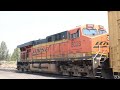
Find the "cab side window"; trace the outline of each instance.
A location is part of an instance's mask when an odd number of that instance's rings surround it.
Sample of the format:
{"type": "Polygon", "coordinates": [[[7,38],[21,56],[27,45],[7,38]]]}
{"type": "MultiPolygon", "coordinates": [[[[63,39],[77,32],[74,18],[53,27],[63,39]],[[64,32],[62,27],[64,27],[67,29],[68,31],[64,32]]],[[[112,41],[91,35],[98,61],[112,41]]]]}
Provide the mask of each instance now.
{"type": "Polygon", "coordinates": [[[77,32],[70,35],[70,39],[72,39],[80,37],[80,31],[78,29],[77,32]]]}
{"type": "Polygon", "coordinates": [[[52,37],[49,37],[48,40],[48,42],[51,42],[52,41],[52,37]]]}

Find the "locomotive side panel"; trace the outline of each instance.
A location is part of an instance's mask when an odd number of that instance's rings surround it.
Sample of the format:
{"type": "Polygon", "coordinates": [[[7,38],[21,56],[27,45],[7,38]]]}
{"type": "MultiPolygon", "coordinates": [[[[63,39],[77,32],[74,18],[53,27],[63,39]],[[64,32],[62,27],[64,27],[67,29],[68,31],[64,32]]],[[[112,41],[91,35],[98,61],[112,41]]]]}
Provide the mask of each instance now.
{"type": "Polygon", "coordinates": [[[60,46],[59,43],[55,43],[54,46],[54,58],[59,58],[60,57],[59,54],[60,50],[60,46]]]}
{"type": "Polygon", "coordinates": [[[90,51],[91,53],[92,51],[91,43],[92,45],[91,41],[92,42],[89,37],[83,36],[82,31],[82,29],[81,28],[77,29],[79,28],[75,29],[74,28],[74,33],[73,30],[70,30],[70,34],[69,47],[68,45],[69,49],[69,55],[67,55],[71,58],[85,57],[85,56],[89,55],[90,51]],[[76,34],[76,36],[75,37],[71,35],[73,35],[76,34]]]}
{"type": "Polygon", "coordinates": [[[31,56],[33,60],[40,59],[46,59],[47,58],[46,55],[47,53],[45,52],[49,49],[46,48],[46,44],[41,44],[39,45],[33,46],[31,54],[33,56],[31,56]]]}
{"type": "Polygon", "coordinates": [[[59,53],[61,56],[61,58],[66,59],[68,56],[68,44],[69,44],[67,40],[66,42],[64,42],[60,43],[60,53],[59,53]]]}
{"type": "Polygon", "coordinates": [[[40,60],[41,59],[47,60],[48,59],[52,60],[53,59],[67,58],[68,50],[68,45],[67,40],[61,40],[63,41],[54,42],[43,44],[38,45],[34,46],[33,46],[31,54],[33,56],[31,56],[33,60],[38,59],[40,60]]]}

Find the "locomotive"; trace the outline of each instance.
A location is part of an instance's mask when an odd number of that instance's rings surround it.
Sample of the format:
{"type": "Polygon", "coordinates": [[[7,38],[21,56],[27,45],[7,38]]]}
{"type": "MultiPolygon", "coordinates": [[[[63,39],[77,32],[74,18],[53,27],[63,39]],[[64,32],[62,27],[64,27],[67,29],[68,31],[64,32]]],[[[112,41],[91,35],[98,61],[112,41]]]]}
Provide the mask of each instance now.
{"type": "Polygon", "coordinates": [[[17,46],[18,49],[19,47],[21,52],[20,55],[20,60],[17,60],[17,70],[22,72],[35,71],[40,72],[44,72],[58,74],[66,75],[71,76],[85,77],[96,78],[105,78],[102,76],[106,74],[101,72],[108,69],[105,69],[109,67],[108,63],[105,65],[104,66],[105,62],[108,62],[109,55],[109,35],[104,26],[100,25],[91,24],[87,24],[85,25],[78,26],[70,30],[66,30],[66,31],[55,34],[48,36],[44,39],[34,40],[17,46]]]}

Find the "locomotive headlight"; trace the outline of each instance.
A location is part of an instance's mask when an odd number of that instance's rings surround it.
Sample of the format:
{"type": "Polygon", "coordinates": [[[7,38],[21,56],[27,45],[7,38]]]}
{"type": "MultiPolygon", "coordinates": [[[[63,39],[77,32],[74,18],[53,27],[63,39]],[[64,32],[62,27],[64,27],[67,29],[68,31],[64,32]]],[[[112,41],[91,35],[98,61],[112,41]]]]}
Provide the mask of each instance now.
{"type": "Polygon", "coordinates": [[[93,29],[94,28],[94,24],[86,24],[86,28],[89,29],[93,29]]]}
{"type": "Polygon", "coordinates": [[[99,29],[104,29],[104,26],[100,25],[98,25],[99,27],[99,29]]]}
{"type": "Polygon", "coordinates": [[[83,57],[85,57],[85,53],[83,53],[83,57]]]}
{"type": "Polygon", "coordinates": [[[95,65],[97,62],[98,61],[94,61],[95,65]]]}

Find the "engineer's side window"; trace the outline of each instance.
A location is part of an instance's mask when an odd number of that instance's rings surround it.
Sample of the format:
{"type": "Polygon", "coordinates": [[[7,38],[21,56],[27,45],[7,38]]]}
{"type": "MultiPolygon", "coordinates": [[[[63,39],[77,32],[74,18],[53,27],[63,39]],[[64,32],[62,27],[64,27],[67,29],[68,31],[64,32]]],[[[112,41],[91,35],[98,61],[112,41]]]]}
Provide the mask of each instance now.
{"type": "Polygon", "coordinates": [[[76,38],[78,38],[80,36],[79,31],[79,30],[75,33],[71,34],[71,39],[76,38]]]}

